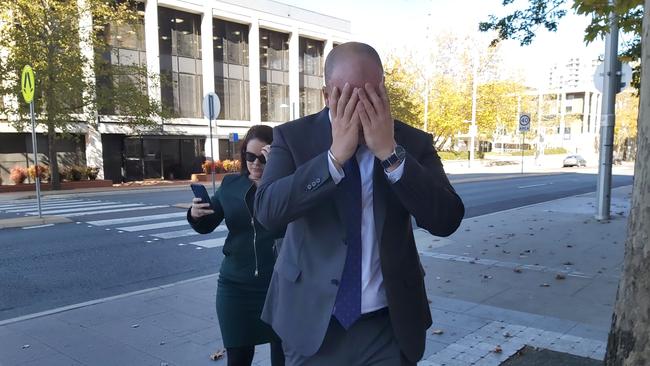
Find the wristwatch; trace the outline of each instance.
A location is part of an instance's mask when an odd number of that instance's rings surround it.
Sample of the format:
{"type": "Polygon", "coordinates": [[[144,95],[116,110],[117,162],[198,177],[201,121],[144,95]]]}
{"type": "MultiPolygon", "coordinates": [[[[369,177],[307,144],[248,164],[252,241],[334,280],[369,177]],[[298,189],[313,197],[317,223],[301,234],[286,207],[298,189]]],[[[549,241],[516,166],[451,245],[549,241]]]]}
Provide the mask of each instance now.
{"type": "Polygon", "coordinates": [[[384,170],[388,169],[395,164],[399,162],[401,163],[405,159],[406,155],[406,150],[400,145],[396,145],[393,154],[392,154],[386,159],[380,162],[384,170]]]}

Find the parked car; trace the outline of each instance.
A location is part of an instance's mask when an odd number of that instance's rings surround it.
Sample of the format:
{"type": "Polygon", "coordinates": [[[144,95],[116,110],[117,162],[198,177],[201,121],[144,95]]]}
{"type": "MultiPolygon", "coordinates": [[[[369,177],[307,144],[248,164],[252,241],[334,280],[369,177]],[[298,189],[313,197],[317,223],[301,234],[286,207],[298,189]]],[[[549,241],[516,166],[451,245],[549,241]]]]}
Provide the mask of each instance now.
{"type": "Polygon", "coordinates": [[[563,167],[570,167],[574,166],[581,167],[581,166],[586,167],[587,162],[586,161],[582,156],[578,155],[569,155],[563,159],[563,167]]]}

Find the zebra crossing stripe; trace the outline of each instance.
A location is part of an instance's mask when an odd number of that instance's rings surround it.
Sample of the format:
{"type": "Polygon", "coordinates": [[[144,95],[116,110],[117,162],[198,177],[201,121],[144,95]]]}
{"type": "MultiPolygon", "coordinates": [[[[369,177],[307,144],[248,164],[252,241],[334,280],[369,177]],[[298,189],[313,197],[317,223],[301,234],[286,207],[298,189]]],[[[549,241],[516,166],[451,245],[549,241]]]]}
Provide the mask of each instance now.
{"type": "Polygon", "coordinates": [[[177,220],[179,221],[174,221],[158,223],[150,224],[138,225],[134,226],[122,227],[116,229],[119,230],[130,232],[142,231],[149,230],[171,227],[185,226],[189,226],[188,220],[177,220]]]}
{"type": "Polygon", "coordinates": [[[183,230],[168,232],[153,234],[151,235],[157,238],[164,239],[171,239],[190,236],[199,235],[201,235],[194,230],[195,229],[187,229],[183,230]]]}
{"type": "MultiPolygon", "coordinates": [[[[187,229],[183,230],[168,232],[154,234],[150,235],[162,239],[172,239],[177,238],[198,235],[202,235],[193,229],[187,229]]],[[[213,232],[228,232],[226,225],[221,225],[216,228],[213,232]]]]}
{"type": "MultiPolygon", "coordinates": [[[[38,202],[32,201],[34,202],[25,202],[12,204],[8,204],[0,205],[0,210],[15,209],[26,207],[36,206],[38,202]]],[[[41,206],[49,206],[60,205],[64,204],[81,203],[85,200],[58,200],[54,202],[44,201],[41,206]]]]}
{"type": "Polygon", "coordinates": [[[201,247],[208,248],[222,247],[224,245],[225,241],[225,237],[221,238],[216,238],[198,241],[193,242],[189,243],[189,244],[201,247]]]}
{"type": "MultiPolygon", "coordinates": [[[[123,208],[142,206],[145,206],[142,204],[110,204],[108,205],[92,207],[80,207],[67,209],[47,210],[43,211],[42,214],[63,214],[64,217],[68,213],[73,213],[86,211],[90,211],[102,209],[123,208]]],[[[30,212],[26,212],[26,214],[37,214],[37,211],[32,211],[30,212]]]]}
{"type": "Polygon", "coordinates": [[[120,212],[132,211],[143,210],[153,209],[166,208],[170,207],[167,205],[158,205],[154,206],[150,206],[132,207],[116,209],[103,210],[86,212],[78,212],[62,215],[69,218],[72,217],[84,216],[102,214],[120,212]]]}
{"type": "Polygon", "coordinates": [[[164,219],[172,218],[185,217],[187,213],[185,212],[176,212],[172,213],[155,215],[151,215],[132,217],[127,218],[111,219],[92,221],[86,223],[97,226],[107,226],[141,222],[154,221],[164,219]]]}
{"type": "MultiPolygon", "coordinates": [[[[118,204],[114,202],[90,201],[85,202],[48,206],[41,206],[44,210],[67,209],[78,207],[86,207],[106,205],[113,204],[118,204]]],[[[30,212],[35,210],[36,206],[23,207],[25,208],[5,210],[5,212],[10,213],[30,212]]]]}

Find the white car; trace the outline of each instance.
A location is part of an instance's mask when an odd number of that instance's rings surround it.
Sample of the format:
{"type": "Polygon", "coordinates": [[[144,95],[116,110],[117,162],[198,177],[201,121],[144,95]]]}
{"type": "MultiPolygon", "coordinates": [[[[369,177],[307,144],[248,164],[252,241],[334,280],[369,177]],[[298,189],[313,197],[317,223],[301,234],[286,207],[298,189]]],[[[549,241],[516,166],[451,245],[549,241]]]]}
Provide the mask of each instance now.
{"type": "Polygon", "coordinates": [[[586,167],[586,161],[582,156],[578,155],[568,155],[563,161],[563,167],[569,167],[573,166],[582,167],[580,166],[586,167]]]}

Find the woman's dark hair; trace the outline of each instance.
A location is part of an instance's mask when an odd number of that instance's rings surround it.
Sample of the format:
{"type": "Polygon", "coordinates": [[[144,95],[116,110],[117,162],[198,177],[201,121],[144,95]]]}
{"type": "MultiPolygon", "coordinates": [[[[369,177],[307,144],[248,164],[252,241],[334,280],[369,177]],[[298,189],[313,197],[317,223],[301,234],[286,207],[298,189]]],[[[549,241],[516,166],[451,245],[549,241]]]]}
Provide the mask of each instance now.
{"type": "Polygon", "coordinates": [[[257,139],[267,144],[271,144],[273,139],[273,131],[272,127],[264,125],[255,125],[249,129],[243,141],[242,141],[240,153],[241,173],[243,175],[248,175],[249,173],[246,162],[246,156],[247,146],[250,141],[254,139],[257,139]]]}

